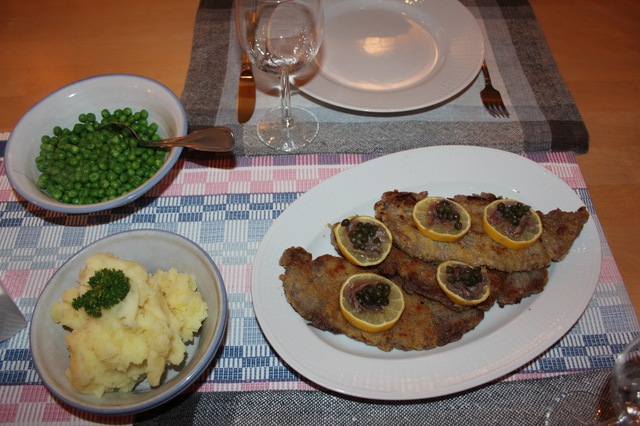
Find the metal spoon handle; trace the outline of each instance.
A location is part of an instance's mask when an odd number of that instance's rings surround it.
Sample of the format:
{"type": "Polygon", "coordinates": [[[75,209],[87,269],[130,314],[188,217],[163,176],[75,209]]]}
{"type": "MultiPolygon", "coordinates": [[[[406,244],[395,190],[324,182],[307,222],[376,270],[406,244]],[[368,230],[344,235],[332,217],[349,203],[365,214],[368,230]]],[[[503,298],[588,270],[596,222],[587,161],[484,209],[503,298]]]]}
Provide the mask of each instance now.
{"type": "Polygon", "coordinates": [[[233,150],[235,145],[233,132],[227,127],[211,127],[203,129],[196,130],[187,135],[179,137],[153,141],[139,141],[140,145],[151,147],[166,147],[181,146],[191,148],[197,150],[211,152],[228,152],[233,150]]]}

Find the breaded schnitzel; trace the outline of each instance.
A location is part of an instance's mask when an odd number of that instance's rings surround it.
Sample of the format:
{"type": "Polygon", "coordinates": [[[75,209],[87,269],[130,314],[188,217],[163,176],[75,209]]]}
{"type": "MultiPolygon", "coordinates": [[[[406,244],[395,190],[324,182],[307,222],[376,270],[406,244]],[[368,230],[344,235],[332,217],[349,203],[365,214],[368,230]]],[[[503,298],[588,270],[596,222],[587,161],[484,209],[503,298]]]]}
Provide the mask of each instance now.
{"type": "Polygon", "coordinates": [[[477,305],[469,306],[459,305],[450,300],[438,285],[436,277],[437,263],[431,262],[425,262],[417,258],[412,257],[394,246],[386,259],[376,268],[376,272],[388,278],[392,278],[406,293],[418,295],[441,303],[450,309],[458,311],[473,309],[489,310],[496,302],[501,306],[518,303],[524,298],[542,291],[548,280],[548,274],[546,268],[529,271],[509,273],[491,269],[485,269],[491,292],[487,300],[477,305]]]}
{"type": "Polygon", "coordinates": [[[474,266],[482,266],[508,272],[537,270],[545,268],[553,261],[558,261],[563,259],[580,233],[589,216],[584,206],[574,212],[566,212],[555,210],[547,214],[538,212],[543,224],[543,233],[539,240],[531,247],[521,250],[510,249],[496,242],[482,230],[482,218],[484,207],[498,198],[492,194],[469,196],[458,195],[452,199],[467,209],[471,217],[471,229],[463,238],[454,242],[438,242],[422,235],[413,223],[412,210],[416,203],[427,196],[427,192],[414,193],[408,192],[391,191],[383,194],[381,200],[375,204],[376,218],[382,221],[392,232],[395,245],[408,254],[428,262],[441,262],[447,260],[458,260],[474,266]]]}
{"type": "Polygon", "coordinates": [[[393,328],[387,331],[376,333],[368,333],[353,326],[342,315],[339,304],[339,295],[341,286],[348,277],[359,272],[372,272],[372,269],[357,267],[341,257],[324,255],[312,260],[312,255],[301,247],[292,247],[284,251],[279,264],[285,268],[285,273],[280,276],[288,302],[311,326],[337,334],[342,333],[354,339],[387,351],[392,349],[411,350],[422,350],[434,348],[460,339],[462,335],[471,330],[484,318],[484,311],[477,309],[471,309],[461,312],[454,312],[438,302],[413,294],[405,294],[405,311],[393,328]]]}
{"type": "Polygon", "coordinates": [[[533,246],[522,250],[513,250],[494,242],[481,227],[484,207],[498,198],[491,194],[468,196],[459,195],[452,198],[467,209],[471,217],[471,230],[461,239],[454,242],[437,242],[422,235],[413,223],[412,214],[413,206],[420,200],[427,196],[426,192],[416,193],[393,191],[385,193],[375,207],[376,215],[392,232],[394,245],[386,259],[376,267],[357,267],[342,257],[323,255],[315,259],[304,248],[292,247],[283,252],[280,262],[286,272],[280,276],[288,302],[311,326],[337,334],[344,334],[351,338],[382,349],[421,350],[434,348],[460,339],[462,335],[476,327],[485,314],[496,302],[501,306],[517,303],[523,298],[542,291],[548,280],[547,266],[553,261],[560,261],[566,256],[589,216],[585,206],[574,212],[553,211],[547,214],[539,213],[543,226],[543,234],[533,246]],[[365,332],[351,325],[341,313],[339,299],[340,289],[347,277],[362,272],[375,272],[390,279],[403,288],[405,295],[405,310],[397,323],[389,330],[377,333],[365,332]],[[458,260],[474,266],[482,266],[491,290],[489,298],[480,304],[472,306],[461,306],[450,300],[438,285],[436,274],[438,263],[448,260],[458,260]]]}

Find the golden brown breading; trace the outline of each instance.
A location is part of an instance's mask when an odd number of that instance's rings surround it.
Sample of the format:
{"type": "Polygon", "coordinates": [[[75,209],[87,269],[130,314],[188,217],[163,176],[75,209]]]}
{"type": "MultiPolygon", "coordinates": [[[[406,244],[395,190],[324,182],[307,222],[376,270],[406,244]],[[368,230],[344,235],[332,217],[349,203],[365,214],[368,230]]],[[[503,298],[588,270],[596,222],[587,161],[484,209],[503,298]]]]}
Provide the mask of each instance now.
{"type": "Polygon", "coordinates": [[[463,334],[473,329],[484,317],[483,310],[473,309],[462,312],[454,312],[440,303],[415,295],[405,294],[405,310],[399,321],[388,331],[377,333],[364,332],[351,325],[342,315],[339,304],[339,295],[342,284],[352,274],[371,270],[355,266],[342,258],[325,254],[313,260],[311,254],[299,247],[293,247],[285,250],[279,264],[285,268],[285,273],[280,276],[288,302],[311,326],[337,334],[342,333],[354,339],[387,351],[392,349],[411,350],[421,350],[434,348],[460,339],[463,334]]]}
{"type": "Polygon", "coordinates": [[[421,234],[415,226],[412,219],[412,211],[415,204],[427,196],[427,192],[418,193],[391,191],[383,194],[382,199],[375,204],[376,217],[387,225],[393,235],[395,245],[408,254],[428,262],[441,262],[447,260],[458,260],[474,266],[482,266],[507,272],[536,270],[547,267],[552,261],[563,259],[580,232],[589,215],[584,206],[575,212],[564,212],[557,210],[548,214],[540,214],[543,224],[543,233],[541,239],[531,247],[521,250],[510,249],[492,240],[482,229],[482,215],[484,206],[498,198],[492,194],[483,194],[475,196],[465,196],[459,195],[452,198],[468,210],[472,221],[471,230],[461,239],[454,242],[440,242],[432,240],[421,234]]]}
{"type": "Polygon", "coordinates": [[[452,198],[467,209],[472,219],[471,229],[463,238],[455,242],[436,242],[422,235],[412,221],[412,210],[415,203],[427,196],[427,192],[416,193],[393,191],[384,193],[381,200],[375,204],[376,217],[384,222],[393,234],[394,245],[388,257],[378,266],[366,268],[356,266],[341,257],[323,255],[315,259],[304,248],[292,247],[283,252],[280,262],[286,272],[280,276],[288,302],[311,326],[337,334],[341,334],[387,351],[392,349],[413,350],[431,349],[460,339],[462,335],[476,327],[485,314],[496,302],[501,306],[517,303],[523,298],[542,291],[548,280],[547,266],[553,261],[560,261],[565,257],[590,216],[584,206],[575,212],[553,211],[547,214],[539,213],[543,224],[543,236],[532,247],[522,250],[512,250],[493,241],[482,228],[482,217],[485,206],[498,198],[493,193],[469,196],[459,195],[452,198]],[[405,294],[405,311],[395,326],[386,332],[370,333],[357,329],[342,316],[339,303],[340,287],[349,276],[365,271],[377,273],[392,280],[402,287],[405,294]],[[437,264],[447,260],[458,260],[476,266],[483,266],[489,281],[491,296],[476,306],[460,306],[451,301],[439,287],[436,277],[437,264]]]}
{"type": "Polygon", "coordinates": [[[496,302],[501,306],[518,303],[524,298],[542,291],[547,282],[548,274],[546,268],[530,271],[509,273],[490,269],[485,269],[491,292],[487,300],[477,305],[469,306],[459,305],[450,300],[438,285],[436,277],[437,263],[431,262],[426,262],[408,255],[394,246],[384,261],[376,267],[376,272],[395,281],[408,293],[418,295],[441,303],[450,309],[457,311],[473,309],[489,310],[496,302]]]}

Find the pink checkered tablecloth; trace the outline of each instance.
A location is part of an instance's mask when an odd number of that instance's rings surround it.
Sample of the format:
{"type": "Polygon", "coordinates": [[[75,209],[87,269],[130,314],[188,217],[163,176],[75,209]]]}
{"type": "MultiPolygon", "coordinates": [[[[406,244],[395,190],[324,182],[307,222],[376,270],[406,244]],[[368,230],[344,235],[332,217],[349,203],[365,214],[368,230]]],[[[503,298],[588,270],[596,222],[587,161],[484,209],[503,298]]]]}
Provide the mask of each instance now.
{"type": "MultiPolygon", "coordinates": [[[[195,241],[214,259],[220,270],[227,288],[229,308],[228,332],[223,347],[214,362],[188,393],[195,398],[214,395],[258,395],[262,392],[299,392],[303,395],[323,394],[322,389],[301,377],[281,360],[262,335],[252,308],[250,277],[253,258],[264,234],[279,214],[310,188],[343,171],[373,158],[365,155],[320,155],[244,157],[218,160],[184,156],[165,179],[147,195],[129,205],[110,211],[81,215],[66,215],[43,211],[18,197],[7,180],[3,160],[0,165],[0,277],[26,319],[30,319],[38,296],[49,278],[63,262],[84,246],[102,237],[124,230],[147,228],[169,230],[195,241]]],[[[584,202],[597,224],[602,245],[602,268],[595,294],[582,317],[565,337],[541,356],[502,379],[501,383],[523,382],[576,373],[593,372],[611,368],[615,356],[639,331],[637,319],[612,255],[602,233],[585,184],[573,153],[527,153],[526,157],[542,165],[565,181],[584,202]]],[[[28,340],[29,329],[25,329],[0,345],[0,423],[34,424],[76,424],[117,421],[83,414],[55,400],[42,384],[32,364],[28,340]]],[[[132,416],[118,419],[117,423],[130,423],[139,420],[132,416]]],[[[5,142],[0,143],[3,152],[5,142]]]]}

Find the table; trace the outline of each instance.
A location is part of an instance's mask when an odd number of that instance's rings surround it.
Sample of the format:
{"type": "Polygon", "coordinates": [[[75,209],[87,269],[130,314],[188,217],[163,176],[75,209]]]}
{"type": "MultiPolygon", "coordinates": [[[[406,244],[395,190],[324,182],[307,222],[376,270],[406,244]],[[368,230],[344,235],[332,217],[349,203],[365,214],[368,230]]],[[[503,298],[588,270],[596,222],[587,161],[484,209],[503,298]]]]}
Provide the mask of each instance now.
{"type": "MultiPolygon", "coordinates": [[[[638,219],[630,209],[620,209],[613,201],[620,199],[633,204],[631,196],[639,181],[634,166],[639,155],[633,144],[638,134],[638,97],[625,96],[637,87],[633,50],[639,36],[635,23],[640,13],[638,6],[629,1],[616,2],[616,8],[593,1],[556,3],[551,1],[533,0],[531,4],[546,35],[559,68],[573,95],[590,133],[590,145],[588,154],[577,155],[578,174],[583,176],[613,255],[637,310],[640,304],[636,287],[632,285],[637,275],[635,237],[638,231],[638,219]],[[615,27],[602,24],[602,15],[617,23],[615,27]],[[612,93],[616,100],[598,100],[599,95],[612,93]],[[592,61],[593,57],[606,57],[607,61],[592,61]],[[576,19],[565,20],[573,13],[576,19]]],[[[90,75],[112,72],[128,72],[142,74],[163,82],[177,93],[182,92],[189,63],[190,45],[198,1],[185,2],[165,2],[161,5],[142,2],[128,5],[130,14],[123,16],[116,5],[106,10],[105,21],[123,24],[108,35],[95,31],[95,12],[91,6],[82,3],[74,4],[71,13],[58,15],[55,11],[57,3],[43,2],[37,6],[18,2],[4,2],[0,7],[3,32],[0,41],[4,47],[0,53],[0,80],[5,87],[0,92],[0,131],[9,132],[24,111],[34,102],[59,86],[90,75]],[[118,50],[124,43],[137,45],[136,54],[124,55],[118,50]],[[136,19],[136,7],[142,8],[148,19],[136,19]],[[101,45],[100,53],[87,51],[87,46],[101,45]],[[162,29],[169,25],[176,30],[169,33],[162,29]],[[91,20],[77,17],[92,16],[91,20]]],[[[317,178],[307,180],[295,190],[302,192],[346,166],[328,163],[330,171],[317,178]]],[[[2,401],[10,400],[13,386],[4,386],[0,392],[2,401]]],[[[37,401],[46,399],[40,387],[30,397],[37,401]]],[[[187,162],[183,165],[190,174],[198,172],[197,167],[187,162]]],[[[224,204],[228,201],[214,197],[213,204],[224,204]]],[[[575,159],[569,155],[567,162],[575,164],[575,159]]],[[[285,402],[287,394],[276,393],[280,397],[285,402]]],[[[241,174],[243,169],[241,164],[236,171],[241,174]]],[[[229,182],[234,182],[235,178],[228,176],[229,182]]]]}
{"type": "MultiPolygon", "coordinates": [[[[634,0],[617,0],[603,3],[596,0],[530,0],[532,6],[563,77],[576,102],[590,135],[589,154],[577,157],[604,229],[636,311],[640,313],[640,265],[637,261],[639,250],[636,243],[640,238],[640,217],[630,209],[618,209],[618,200],[634,204],[633,196],[640,188],[640,172],[635,166],[640,158],[636,143],[640,136],[640,99],[629,94],[638,93],[640,60],[635,50],[640,34],[637,24],[640,7],[634,0]]],[[[35,3],[7,0],[0,3],[0,64],[0,132],[9,132],[28,108],[40,99],[61,86],[92,75],[114,72],[137,73],[160,81],[178,94],[182,93],[188,68],[198,0],[168,1],[158,4],[146,0],[133,3],[117,0],[97,16],[93,5],[75,1],[63,14],[58,3],[50,0],[35,3]],[[121,46],[132,43],[138,46],[135,55],[118,55],[121,46]],[[86,54],[88,47],[101,45],[100,53],[86,54]],[[95,25],[99,21],[110,25],[95,25]]]]}

